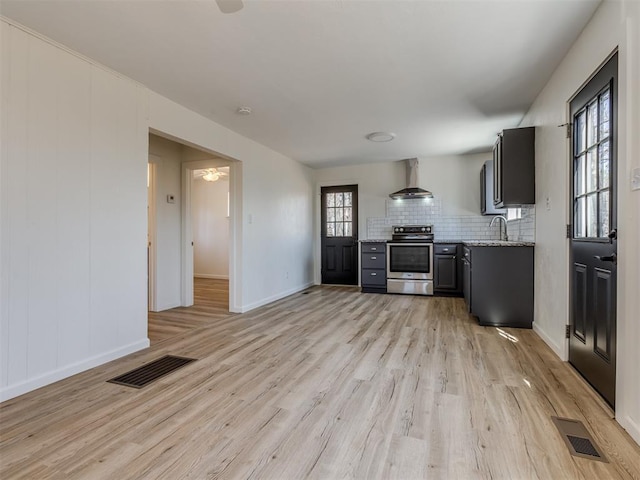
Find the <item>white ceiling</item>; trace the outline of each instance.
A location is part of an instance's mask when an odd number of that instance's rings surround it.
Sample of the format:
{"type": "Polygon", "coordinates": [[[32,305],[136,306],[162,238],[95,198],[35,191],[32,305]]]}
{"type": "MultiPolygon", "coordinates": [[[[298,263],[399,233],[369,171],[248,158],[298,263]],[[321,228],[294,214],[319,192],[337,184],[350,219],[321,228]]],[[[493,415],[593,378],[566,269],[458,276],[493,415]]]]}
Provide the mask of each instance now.
{"type": "Polygon", "coordinates": [[[599,4],[601,0],[386,0],[382,1],[330,0],[245,0],[245,8],[236,14],[221,15],[214,0],[2,0],[0,13],[110,67],[224,126],[313,167],[487,151],[499,130],[516,126],[599,4]],[[398,137],[391,143],[371,143],[364,135],[381,130],[395,133],[398,137]],[[250,106],[254,111],[249,117],[235,114],[238,106],[250,106]]]}

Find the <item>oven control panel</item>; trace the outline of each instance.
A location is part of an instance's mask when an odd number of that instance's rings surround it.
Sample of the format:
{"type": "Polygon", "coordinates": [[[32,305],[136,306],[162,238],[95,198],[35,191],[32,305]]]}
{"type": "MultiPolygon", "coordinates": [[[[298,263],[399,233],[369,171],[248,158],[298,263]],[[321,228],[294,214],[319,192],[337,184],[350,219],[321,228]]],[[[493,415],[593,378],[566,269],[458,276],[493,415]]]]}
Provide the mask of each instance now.
{"type": "Polygon", "coordinates": [[[393,226],[393,234],[429,234],[433,233],[433,225],[401,225],[399,226],[393,226]]]}

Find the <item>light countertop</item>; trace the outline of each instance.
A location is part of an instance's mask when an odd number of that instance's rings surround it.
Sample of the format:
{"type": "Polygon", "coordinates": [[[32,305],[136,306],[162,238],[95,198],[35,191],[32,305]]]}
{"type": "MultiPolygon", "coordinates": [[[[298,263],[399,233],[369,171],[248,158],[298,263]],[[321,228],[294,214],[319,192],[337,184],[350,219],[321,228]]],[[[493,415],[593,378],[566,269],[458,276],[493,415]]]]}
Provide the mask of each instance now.
{"type": "Polygon", "coordinates": [[[462,242],[463,244],[468,246],[489,247],[497,247],[495,246],[504,247],[532,247],[536,244],[533,242],[511,241],[485,240],[467,240],[462,242]]]}

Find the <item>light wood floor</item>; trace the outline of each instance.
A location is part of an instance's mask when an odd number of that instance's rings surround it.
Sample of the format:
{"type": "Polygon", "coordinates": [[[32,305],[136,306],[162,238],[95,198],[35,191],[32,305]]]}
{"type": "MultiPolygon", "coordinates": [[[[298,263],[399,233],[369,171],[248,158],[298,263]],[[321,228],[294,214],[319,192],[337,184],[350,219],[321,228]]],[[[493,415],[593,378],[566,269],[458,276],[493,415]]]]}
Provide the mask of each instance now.
{"type": "Polygon", "coordinates": [[[209,325],[213,322],[227,318],[235,314],[229,313],[229,293],[228,280],[200,278],[194,278],[194,306],[187,308],[182,307],[160,312],[149,312],[148,335],[152,345],[199,327],[209,325]]]}
{"type": "Polygon", "coordinates": [[[364,294],[350,287],[317,287],[248,313],[211,320],[140,352],[1,404],[0,478],[59,479],[339,479],[640,479],[640,451],[568,365],[560,362],[531,330],[483,328],[465,313],[462,299],[364,294]],[[196,362],[140,390],[104,383],[109,378],[168,353],[199,358],[196,362]],[[570,456],[549,418],[552,414],[584,421],[612,463],[602,463],[570,456]]]}

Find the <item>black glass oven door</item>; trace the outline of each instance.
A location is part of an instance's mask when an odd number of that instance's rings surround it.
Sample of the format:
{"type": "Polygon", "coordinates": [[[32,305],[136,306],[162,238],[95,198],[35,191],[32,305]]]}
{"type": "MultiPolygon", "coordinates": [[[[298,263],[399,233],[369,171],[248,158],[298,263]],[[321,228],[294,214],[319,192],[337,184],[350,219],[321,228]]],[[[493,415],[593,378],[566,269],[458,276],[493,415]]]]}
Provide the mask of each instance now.
{"type": "Polygon", "coordinates": [[[388,244],[388,277],[393,278],[405,278],[406,274],[415,274],[407,276],[411,278],[432,278],[432,244],[428,243],[405,243],[403,244],[388,244]]]}

